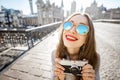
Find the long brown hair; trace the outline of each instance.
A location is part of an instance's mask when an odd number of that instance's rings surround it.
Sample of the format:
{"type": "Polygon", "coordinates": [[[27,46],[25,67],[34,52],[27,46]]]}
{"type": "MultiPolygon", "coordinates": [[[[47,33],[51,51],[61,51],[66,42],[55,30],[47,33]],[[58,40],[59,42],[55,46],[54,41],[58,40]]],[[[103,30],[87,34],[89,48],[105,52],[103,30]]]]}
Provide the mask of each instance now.
{"type": "MultiPolygon", "coordinates": [[[[87,60],[89,61],[89,65],[90,63],[93,67],[93,69],[97,70],[96,67],[97,69],[98,58],[96,50],[96,44],[95,40],[94,27],[91,19],[89,15],[87,14],[83,14],[87,19],[88,21],[89,31],[87,35],[86,41],[84,45],[80,47],[80,50],[78,54],[80,54],[78,56],[78,60],[88,59],[87,60]]],[[[63,59],[67,59],[69,53],[68,53],[66,48],[63,43],[63,36],[62,38],[63,33],[63,29],[62,29],[60,37],[59,43],[56,50],[56,57],[58,57],[62,59],[65,58],[63,59]]],[[[78,15],[82,15],[80,13],[76,13],[74,14],[73,14],[66,19],[67,20],[71,19],[73,16],[78,15]]],[[[63,26],[64,21],[61,25],[62,28],[63,26]]]]}

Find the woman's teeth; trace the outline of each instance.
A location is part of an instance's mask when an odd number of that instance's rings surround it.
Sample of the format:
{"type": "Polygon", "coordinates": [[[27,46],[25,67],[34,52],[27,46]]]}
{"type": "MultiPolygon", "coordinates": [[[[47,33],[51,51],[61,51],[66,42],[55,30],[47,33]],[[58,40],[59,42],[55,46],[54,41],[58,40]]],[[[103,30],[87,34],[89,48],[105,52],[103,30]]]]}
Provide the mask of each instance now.
{"type": "Polygon", "coordinates": [[[70,36],[67,36],[67,38],[74,40],[76,40],[76,39],[70,36]]]}

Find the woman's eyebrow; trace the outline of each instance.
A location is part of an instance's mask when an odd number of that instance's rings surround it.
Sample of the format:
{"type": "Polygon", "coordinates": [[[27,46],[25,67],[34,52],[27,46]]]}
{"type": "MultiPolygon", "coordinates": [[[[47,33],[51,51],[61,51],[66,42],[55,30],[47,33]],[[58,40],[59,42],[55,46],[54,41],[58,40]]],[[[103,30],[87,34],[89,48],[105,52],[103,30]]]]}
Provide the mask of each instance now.
{"type": "MultiPolygon", "coordinates": [[[[81,22],[78,24],[82,24],[87,25],[85,23],[81,22]]],[[[74,25],[74,21],[72,20],[69,21],[73,22],[74,25]]]]}
{"type": "Polygon", "coordinates": [[[73,19],[72,21],[71,19],[70,21],[74,23],[73,19]]]}
{"type": "Polygon", "coordinates": [[[78,24],[82,24],[86,25],[87,24],[81,22],[78,24]]]}

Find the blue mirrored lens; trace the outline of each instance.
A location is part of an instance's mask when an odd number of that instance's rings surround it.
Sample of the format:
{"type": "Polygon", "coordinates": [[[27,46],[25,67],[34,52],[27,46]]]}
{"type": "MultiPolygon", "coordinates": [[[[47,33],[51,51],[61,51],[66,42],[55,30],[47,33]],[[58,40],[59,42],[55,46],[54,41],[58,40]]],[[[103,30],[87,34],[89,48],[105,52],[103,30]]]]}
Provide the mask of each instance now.
{"type": "Polygon", "coordinates": [[[65,22],[63,26],[64,28],[64,30],[68,30],[72,28],[72,23],[68,21],[69,22],[65,22]]]}
{"type": "Polygon", "coordinates": [[[77,27],[77,31],[78,33],[83,35],[87,33],[88,31],[88,27],[84,25],[80,25],[77,27]]]}

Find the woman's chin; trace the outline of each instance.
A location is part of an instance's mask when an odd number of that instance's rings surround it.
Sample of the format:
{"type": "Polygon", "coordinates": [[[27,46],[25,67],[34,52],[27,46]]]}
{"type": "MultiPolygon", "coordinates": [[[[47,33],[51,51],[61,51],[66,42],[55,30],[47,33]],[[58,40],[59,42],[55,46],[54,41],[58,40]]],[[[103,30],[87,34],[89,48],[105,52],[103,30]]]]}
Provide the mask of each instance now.
{"type": "Polygon", "coordinates": [[[65,47],[70,48],[74,48],[79,47],[74,44],[65,44],[64,43],[65,47]]]}
{"type": "Polygon", "coordinates": [[[65,42],[64,45],[65,47],[70,48],[78,48],[79,46],[79,48],[84,44],[72,43],[67,42],[69,43],[65,42]]]}

